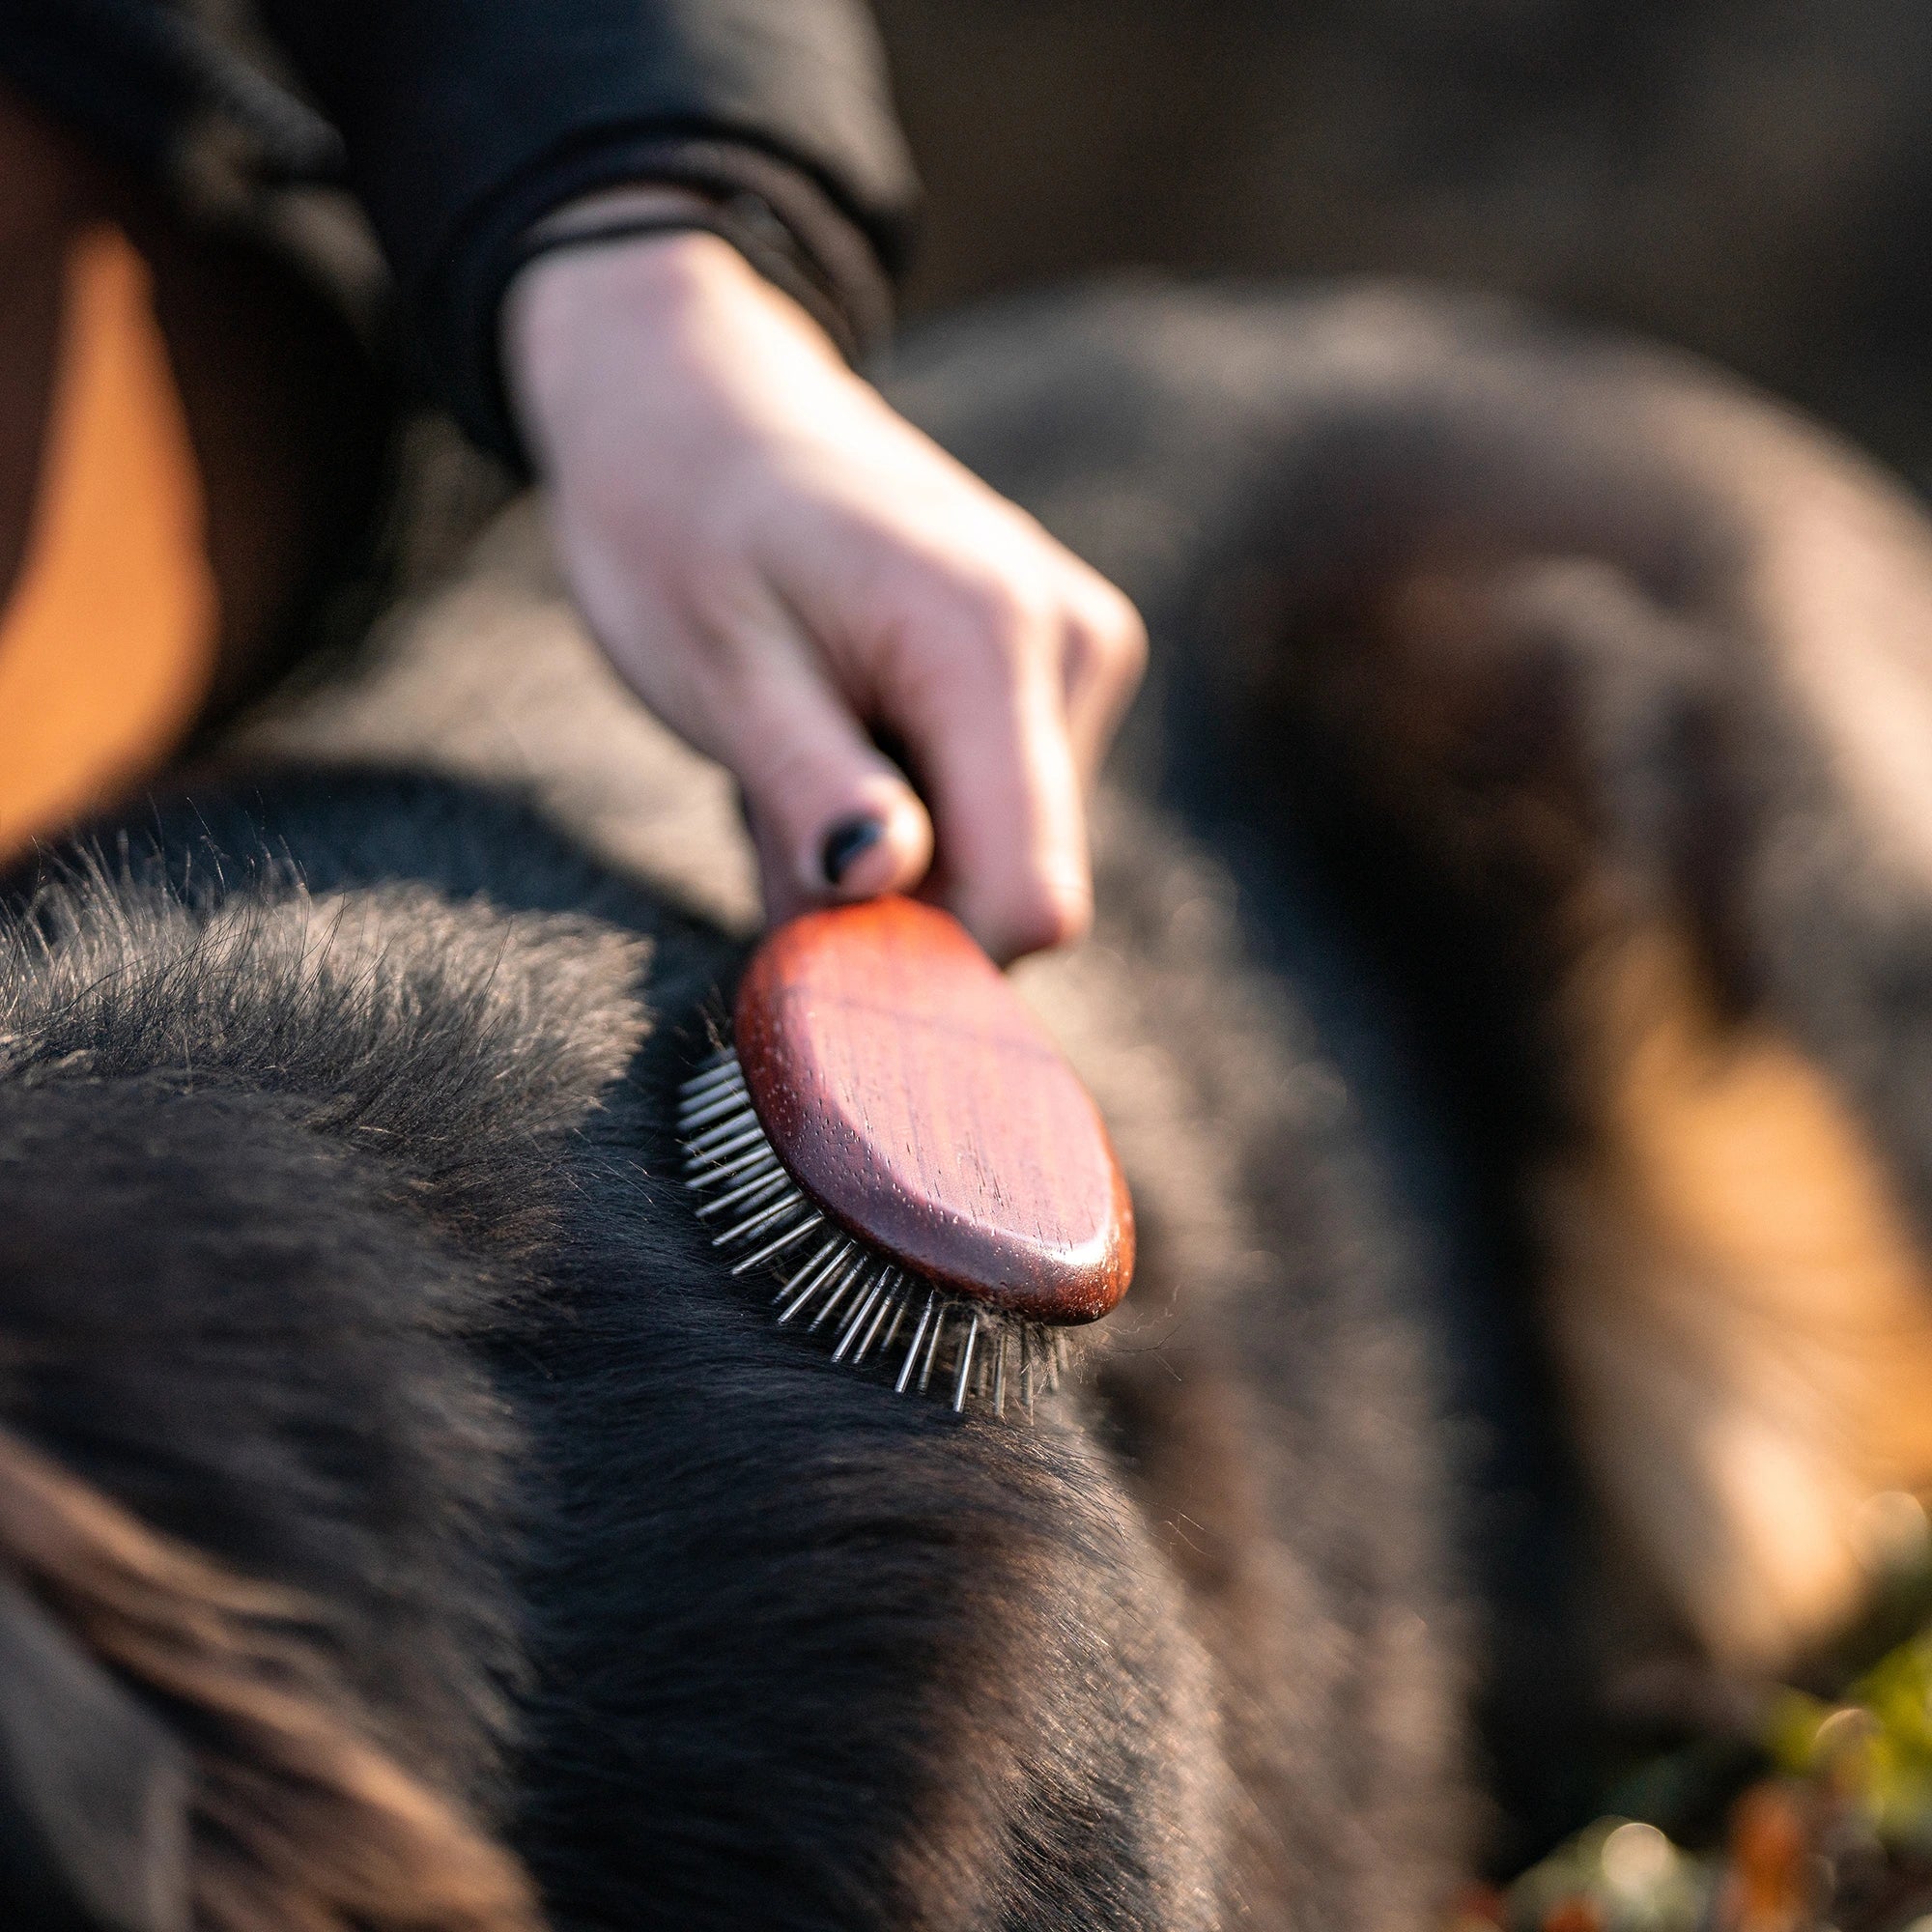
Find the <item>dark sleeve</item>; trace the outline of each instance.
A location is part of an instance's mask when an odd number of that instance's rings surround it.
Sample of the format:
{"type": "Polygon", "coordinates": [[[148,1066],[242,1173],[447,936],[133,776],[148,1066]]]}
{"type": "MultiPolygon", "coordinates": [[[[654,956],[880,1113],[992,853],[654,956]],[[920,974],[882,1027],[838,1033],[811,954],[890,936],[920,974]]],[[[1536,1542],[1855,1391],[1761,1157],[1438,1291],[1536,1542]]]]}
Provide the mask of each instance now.
{"type": "Polygon", "coordinates": [[[372,216],[437,384],[474,435],[507,454],[513,440],[502,407],[496,364],[497,311],[520,237],[543,213],[592,188],[637,179],[688,183],[748,210],[785,244],[797,293],[852,351],[880,330],[889,313],[889,275],[900,258],[916,186],[891,106],[876,32],[860,0],[266,0],[261,12],[343,135],[353,185],[372,216]]]}

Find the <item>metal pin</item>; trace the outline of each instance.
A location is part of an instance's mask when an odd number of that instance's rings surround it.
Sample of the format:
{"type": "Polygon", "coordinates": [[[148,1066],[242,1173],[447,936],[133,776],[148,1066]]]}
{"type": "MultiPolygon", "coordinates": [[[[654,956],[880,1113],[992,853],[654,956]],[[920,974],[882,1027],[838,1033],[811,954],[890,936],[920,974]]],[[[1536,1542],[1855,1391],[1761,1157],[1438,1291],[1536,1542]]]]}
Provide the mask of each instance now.
{"type": "Polygon", "coordinates": [[[713,1097],[700,1106],[681,1109],[678,1119],[678,1132],[683,1135],[709,1129],[716,1123],[730,1119],[754,1113],[749,1096],[743,1089],[733,1087],[721,1095],[713,1097]]]}
{"type": "MultiPolygon", "coordinates": [[[[840,1264],[852,1253],[854,1244],[848,1238],[834,1244],[834,1250],[824,1267],[815,1269],[807,1264],[811,1278],[778,1318],[779,1325],[783,1325],[809,1301],[815,1296],[836,1272],[840,1264]]],[[[795,1284],[803,1278],[803,1273],[793,1278],[795,1284]]],[[[781,1293],[788,1292],[792,1284],[788,1284],[781,1293]]]]}
{"type": "Polygon", "coordinates": [[[963,1411],[968,1386],[968,1379],[979,1331],[980,1318],[977,1309],[972,1316],[960,1358],[952,1405],[955,1413],[963,1411]]]}
{"type": "MultiPolygon", "coordinates": [[[[779,1166],[776,1151],[761,1140],[760,1145],[740,1156],[729,1164],[687,1179],[684,1184],[688,1190],[700,1193],[708,1189],[724,1185],[727,1187],[743,1183],[761,1166],[779,1166]]],[[[706,1209],[700,1205],[696,1210],[702,1214],[706,1209]]]]}
{"type": "Polygon", "coordinates": [[[708,1219],[732,1208],[749,1203],[771,1192],[775,1185],[789,1184],[789,1178],[773,1156],[765,1164],[739,1177],[737,1185],[696,1208],[697,1219],[708,1219]]]}
{"type": "Polygon", "coordinates": [[[741,1211],[744,1217],[731,1222],[712,1237],[713,1248],[724,1247],[763,1230],[809,1206],[800,1192],[788,1186],[774,1200],[767,1196],[746,1203],[741,1211]]]}
{"type": "Polygon", "coordinates": [[[757,1144],[729,1164],[688,1178],[684,1184],[687,1190],[700,1193],[720,1185],[742,1180],[762,1165],[777,1165],[776,1151],[760,1137],[757,1144]]]}
{"type": "Polygon", "coordinates": [[[820,1246],[802,1263],[793,1273],[781,1282],[772,1296],[774,1303],[784,1301],[805,1279],[838,1249],[843,1237],[834,1229],[820,1246]]]}
{"type": "Polygon", "coordinates": [[[728,1088],[743,1088],[742,1070],[733,1057],[715,1064],[707,1070],[686,1081],[679,1091],[680,1104],[687,1109],[707,1103],[728,1088]]]}
{"type": "Polygon", "coordinates": [[[842,1359],[864,1321],[884,1292],[890,1270],[886,1270],[873,1282],[868,1293],[856,1306],[835,1349],[832,1359],[837,1362],[842,1359]]]}
{"type": "Polygon", "coordinates": [[[678,1112],[681,1126],[690,1126],[698,1115],[713,1115],[734,1106],[750,1105],[749,1094],[742,1079],[734,1073],[731,1077],[715,1082],[701,1090],[687,1089],[681,1094],[678,1112]]]}
{"type": "MultiPolygon", "coordinates": [[[[892,1324],[880,1341],[880,1352],[882,1357],[889,1351],[914,1298],[912,1292],[898,1299],[892,1324]]],[[[911,1277],[905,1278],[916,1293],[916,1285],[911,1284],[911,1277]]]]}
{"type": "Polygon", "coordinates": [[[752,1254],[736,1262],[729,1270],[731,1277],[742,1275],[757,1264],[765,1263],[822,1225],[824,1218],[822,1212],[814,1211],[809,1217],[752,1254]]]}
{"type": "Polygon", "coordinates": [[[858,1366],[864,1362],[888,1317],[895,1308],[894,1291],[889,1288],[874,1312],[865,1333],[851,1358],[852,1366],[858,1366]]]}
{"type": "Polygon", "coordinates": [[[714,1142],[708,1138],[702,1144],[685,1141],[682,1148],[684,1172],[688,1177],[705,1173],[719,1161],[728,1156],[724,1151],[730,1142],[740,1138],[749,1122],[746,1115],[742,1112],[724,1122],[717,1131],[722,1138],[714,1142]]]}
{"type": "Polygon", "coordinates": [[[709,1104],[724,1093],[743,1090],[742,1072],[733,1063],[720,1066],[701,1078],[687,1082],[679,1091],[680,1107],[687,1111],[709,1104]]]}
{"type": "Polygon", "coordinates": [[[722,1247],[757,1232],[784,1216],[808,1207],[805,1197],[787,1184],[787,1192],[771,1206],[747,1220],[737,1223],[713,1238],[712,1246],[722,1247]]]}
{"type": "Polygon", "coordinates": [[[734,1173],[772,1153],[772,1150],[761,1128],[754,1128],[737,1136],[707,1156],[702,1168],[685,1180],[686,1189],[701,1190],[715,1185],[734,1173]]]}
{"type": "Polygon", "coordinates": [[[836,1309],[856,1282],[863,1282],[867,1258],[862,1253],[857,1253],[825,1304],[810,1323],[808,1332],[815,1331],[836,1309]]]}
{"type": "Polygon", "coordinates": [[[739,1092],[688,1116],[681,1116],[677,1124],[678,1134],[689,1144],[694,1135],[704,1134],[708,1143],[724,1131],[734,1129],[757,1118],[748,1096],[739,1092]]]}
{"type": "Polygon", "coordinates": [[[948,1310],[944,1304],[937,1311],[924,1363],[920,1377],[919,1387],[922,1392],[926,1390],[934,1367],[948,1310]]]}
{"type": "Polygon", "coordinates": [[[901,1371],[895,1384],[895,1391],[902,1394],[907,1388],[920,1349],[931,1320],[937,1297],[937,1290],[929,1290],[924,1307],[906,1353],[901,1371]]]}
{"type": "Polygon", "coordinates": [[[1003,1326],[999,1331],[996,1349],[993,1396],[994,1415],[1003,1419],[1006,1396],[1007,1375],[1007,1349],[1009,1331],[1003,1326]]]}
{"type": "Polygon", "coordinates": [[[888,1285],[885,1295],[852,1359],[855,1366],[864,1361],[888,1314],[894,1309],[896,1287],[902,1278],[895,1269],[888,1269],[885,1279],[888,1285]]]}
{"type": "Polygon", "coordinates": [[[734,1110],[732,1116],[695,1138],[687,1139],[685,1151],[691,1164],[696,1165],[705,1161],[722,1157],[720,1151],[751,1127],[758,1126],[755,1117],[748,1106],[734,1110]]]}
{"type": "Polygon", "coordinates": [[[1030,1419],[1034,1413],[1035,1394],[1035,1343],[1030,1329],[1022,1328],[1020,1340],[1020,1377],[1022,1401],[1030,1419]]]}
{"type": "Polygon", "coordinates": [[[720,1178],[730,1181],[724,1192],[714,1196],[707,1202],[694,1203],[698,1218],[709,1218],[730,1204],[747,1198],[750,1190],[766,1184],[772,1177],[784,1172],[777,1157],[768,1151],[755,1161],[750,1160],[740,1163],[732,1174],[720,1178]]]}

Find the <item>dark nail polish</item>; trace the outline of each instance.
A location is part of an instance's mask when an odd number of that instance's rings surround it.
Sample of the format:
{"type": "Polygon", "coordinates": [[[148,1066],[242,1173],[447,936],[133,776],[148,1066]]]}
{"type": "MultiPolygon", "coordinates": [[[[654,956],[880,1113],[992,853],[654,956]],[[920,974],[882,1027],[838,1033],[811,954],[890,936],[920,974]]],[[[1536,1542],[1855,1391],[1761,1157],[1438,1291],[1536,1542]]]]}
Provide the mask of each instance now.
{"type": "Polygon", "coordinates": [[[822,868],[828,883],[835,887],[840,884],[853,865],[884,838],[886,829],[883,820],[869,813],[860,813],[839,821],[827,833],[821,851],[822,868]]]}

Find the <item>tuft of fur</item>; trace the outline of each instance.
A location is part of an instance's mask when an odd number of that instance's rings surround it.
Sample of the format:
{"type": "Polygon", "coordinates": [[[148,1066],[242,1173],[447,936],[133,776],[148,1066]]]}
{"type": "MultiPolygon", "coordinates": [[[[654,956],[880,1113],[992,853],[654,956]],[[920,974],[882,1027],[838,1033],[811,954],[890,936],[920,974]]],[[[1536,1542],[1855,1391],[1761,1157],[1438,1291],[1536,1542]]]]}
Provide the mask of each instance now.
{"type": "Polygon", "coordinates": [[[56,1071],[63,1081],[171,1076],[184,1092],[234,1091],[285,1096],[309,1129],[391,1153],[447,1228],[514,1248],[523,1219],[542,1212],[547,1189],[507,1185],[503,1169],[543,1163],[557,1135],[582,1119],[600,1090],[622,1073],[645,1029],[636,991],[649,954],[646,942],[576,916],[492,918],[486,906],[454,908],[428,890],[405,884],[316,898],[263,852],[243,887],[211,893],[203,905],[131,879],[112,880],[98,859],[71,883],[45,882],[0,938],[0,1085],[29,1092],[56,1071]]]}
{"type": "Polygon", "coordinates": [[[16,1439],[0,1435],[0,1545],[6,1572],[33,1594],[91,1657],[137,1690],[188,1747],[187,1867],[181,1920],[163,1898],[164,1920],[229,1932],[534,1932],[536,1904],[523,1872],[450,1799],[410,1774],[370,1741],[367,1713],[357,1710],[312,1634],[316,1609],[292,1591],[245,1580],[152,1529],[16,1439]]]}
{"type": "Polygon", "coordinates": [[[64,1533],[125,1568],[145,1607],[128,1611],[93,1571],[47,1574],[26,1532],[46,1532],[47,1512],[0,1524],[0,1548],[84,1649],[162,1707],[194,1743],[196,1924],[513,1928],[536,1922],[528,1888],[472,1815],[500,1810],[511,1696],[525,1673],[511,1571],[524,1434],[488,1378],[481,1351],[524,1321],[532,1256],[555,1226],[570,1184],[557,1148],[626,1066],[646,1026],[637,993],[648,942],[574,915],[506,916],[409,885],[313,898],[266,842],[187,892],[168,890],[160,834],[114,871],[87,856],[27,895],[0,941],[0,1406],[26,1458],[60,1458],[64,1533]]]}

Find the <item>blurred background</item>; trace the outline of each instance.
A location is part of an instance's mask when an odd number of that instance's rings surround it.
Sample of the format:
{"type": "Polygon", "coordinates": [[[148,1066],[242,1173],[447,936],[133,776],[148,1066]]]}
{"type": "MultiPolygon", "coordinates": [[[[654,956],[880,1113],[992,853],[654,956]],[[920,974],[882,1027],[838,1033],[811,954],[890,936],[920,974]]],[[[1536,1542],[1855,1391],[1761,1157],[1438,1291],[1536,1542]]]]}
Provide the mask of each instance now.
{"type": "MultiPolygon", "coordinates": [[[[928,199],[923,242],[904,294],[907,319],[1028,284],[1123,269],[1297,276],[1369,273],[1479,285],[1704,352],[1833,422],[1932,490],[1932,14],[1925,0],[873,0],[928,199]]],[[[27,571],[0,622],[0,712],[35,721],[0,779],[0,852],[112,791],[142,770],[201,708],[217,673],[216,614],[194,532],[224,529],[224,505],[200,502],[141,262],[111,235],[94,238],[72,262],[43,501],[27,571]]],[[[335,517],[328,479],[248,476],[252,505],[279,492],[286,549],[335,517]]],[[[334,350],[305,354],[298,384],[265,369],[262,391],[298,392],[334,350]]],[[[299,555],[287,578],[306,583],[314,559],[299,555]]]]}
{"type": "Polygon", "coordinates": [[[1926,485],[1932,473],[1932,9],[1921,0],[874,0],[929,202],[924,243],[907,294],[914,313],[1020,284],[1124,264],[1300,275],[1364,271],[1477,284],[1669,339],[1716,356],[1835,421],[1926,485]]]}

